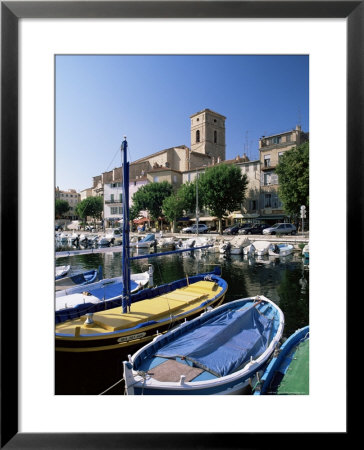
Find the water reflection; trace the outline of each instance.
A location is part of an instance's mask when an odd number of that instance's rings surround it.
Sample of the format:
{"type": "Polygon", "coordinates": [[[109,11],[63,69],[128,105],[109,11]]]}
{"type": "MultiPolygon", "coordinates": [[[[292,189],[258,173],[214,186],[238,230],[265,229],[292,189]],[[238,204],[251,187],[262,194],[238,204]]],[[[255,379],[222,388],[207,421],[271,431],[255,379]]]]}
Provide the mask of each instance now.
{"type": "MultiPolygon", "coordinates": [[[[228,283],[228,290],[225,301],[227,302],[249,296],[264,295],[279,305],[285,316],[285,325],[284,336],[287,337],[297,329],[309,324],[309,274],[308,265],[304,263],[300,253],[295,253],[283,258],[272,257],[268,256],[250,258],[245,255],[232,255],[228,256],[200,251],[166,255],[159,257],[131,260],[131,273],[143,272],[147,270],[150,263],[153,267],[154,273],[154,284],[158,285],[188,276],[213,270],[216,265],[221,266],[222,276],[228,283]]],[[[109,251],[104,253],[94,253],[57,258],[56,265],[71,264],[72,273],[97,268],[101,265],[104,278],[114,277],[122,275],[121,260],[121,251],[109,251]]],[[[131,252],[132,256],[145,254],[156,251],[152,249],[135,249],[131,252]]],[[[61,250],[70,250],[74,248],[64,246],[61,250]]]]}

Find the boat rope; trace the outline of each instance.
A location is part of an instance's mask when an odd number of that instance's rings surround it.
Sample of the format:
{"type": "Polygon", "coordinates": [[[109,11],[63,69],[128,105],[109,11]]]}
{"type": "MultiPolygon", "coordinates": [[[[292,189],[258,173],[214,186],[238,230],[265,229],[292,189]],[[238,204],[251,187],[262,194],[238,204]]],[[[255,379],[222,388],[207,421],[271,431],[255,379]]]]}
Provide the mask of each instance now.
{"type": "Polygon", "coordinates": [[[109,172],[108,171],[111,166],[117,155],[120,151],[120,149],[118,148],[115,153],[112,159],[105,172],[109,172]]]}
{"type": "Polygon", "coordinates": [[[257,372],[256,375],[257,381],[253,387],[253,385],[251,386],[252,388],[253,393],[255,391],[261,391],[262,386],[262,382],[259,375],[259,372],[257,372]]]}
{"type": "Polygon", "coordinates": [[[117,382],[113,385],[111,386],[107,389],[101,393],[97,395],[103,395],[117,385],[123,381],[124,381],[124,378],[123,378],[117,382]]]}
{"type": "Polygon", "coordinates": [[[146,377],[147,375],[151,375],[153,374],[149,374],[148,371],[138,371],[137,374],[143,379],[143,383],[141,395],[144,395],[144,389],[146,381],[146,377]]]}

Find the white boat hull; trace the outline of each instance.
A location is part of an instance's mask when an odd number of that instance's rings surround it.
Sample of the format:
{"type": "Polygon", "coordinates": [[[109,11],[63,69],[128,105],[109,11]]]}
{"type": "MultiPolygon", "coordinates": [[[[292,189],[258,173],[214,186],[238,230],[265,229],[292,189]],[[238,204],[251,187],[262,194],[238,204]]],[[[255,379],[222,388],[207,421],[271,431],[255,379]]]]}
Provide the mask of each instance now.
{"type": "MultiPolygon", "coordinates": [[[[158,336],[151,342],[136,352],[128,361],[123,363],[126,391],[128,395],[157,395],[161,394],[172,395],[234,395],[241,394],[253,383],[256,376],[264,370],[266,363],[276,347],[283,334],[284,322],[284,315],[278,306],[263,296],[259,296],[263,306],[268,306],[264,311],[269,310],[275,322],[274,331],[263,353],[258,353],[255,359],[247,359],[242,368],[225,375],[205,379],[198,381],[200,375],[204,378],[206,373],[203,364],[199,373],[193,374],[189,380],[185,380],[185,374],[177,381],[179,374],[184,372],[180,367],[186,367],[190,370],[201,365],[191,366],[183,362],[184,357],[179,356],[182,364],[173,359],[173,351],[180,355],[191,351],[186,348],[181,353],[174,348],[171,354],[164,355],[158,355],[158,350],[163,348],[167,343],[172,343],[181,336],[190,333],[192,337],[199,324],[209,324],[211,316],[219,320],[230,308],[240,311],[244,311],[244,306],[248,301],[250,305],[254,298],[241,299],[221,306],[211,311],[206,312],[192,322],[187,322],[166,334],[158,336]],[[161,363],[160,359],[167,358],[165,363],[169,365],[165,376],[158,379],[157,368],[161,363]],[[147,364],[144,369],[143,363],[147,364]],[[197,323],[195,327],[191,324],[197,323]],[[173,368],[171,373],[169,367],[173,368]],[[179,366],[178,370],[175,364],[179,366]]],[[[203,347],[196,352],[203,358],[210,351],[212,355],[216,350],[210,345],[211,333],[204,331],[208,343],[205,354],[203,347]]]]}
{"type": "MultiPolygon", "coordinates": [[[[87,291],[97,288],[101,288],[105,285],[117,284],[122,282],[122,277],[115,277],[117,278],[104,279],[94,283],[86,285],[76,286],[56,292],[55,306],[55,310],[59,311],[66,308],[73,308],[78,305],[85,303],[91,303],[96,304],[104,301],[104,300],[93,295],[89,295],[87,291]]],[[[149,281],[149,272],[143,272],[145,273],[131,274],[130,279],[138,285],[130,292],[133,293],[146,286],[149,281]]],[[[120,297],[121,291],[114,297],[110,297],[105,301],[110,301],[120,297]]]]}
{"type": "Polygon", "coordinates": [[[271,244],[269,247],[269,254],[270,256],[283,257],[287,256],[293,253],[293,246],[289,244],[287,245],[277,244],[279,245],[271,244]]]}

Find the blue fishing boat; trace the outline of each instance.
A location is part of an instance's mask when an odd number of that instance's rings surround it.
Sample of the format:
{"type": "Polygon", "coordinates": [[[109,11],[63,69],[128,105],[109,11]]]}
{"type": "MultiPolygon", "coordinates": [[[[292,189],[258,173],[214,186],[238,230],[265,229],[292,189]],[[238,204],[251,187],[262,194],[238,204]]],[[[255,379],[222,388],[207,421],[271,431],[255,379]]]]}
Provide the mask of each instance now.
{"type": "Polygon", "coordinates": [[[268,366],[262,377],[255,388],[254,395],[309,395],[309,325],[298,330],[288,338],[271,361],[268,366]]]}
{"type": "Polygon", "coordinates": [[[58,291],[68,289],[77,286],[83,286],[94,282],[97,278],[101,279],[102,277],[97,269],[93,269],[91,270],[75,274],[68,276],[66,276],[55,281],[55,290],[58,291]]]}
{"type": "MultiPolygon", "coordinates": [[[[80,312],[85,313],[94,312],[99,309],[92,308],[92,305],[98,305],[102,303],[104,310],[109,303],[120,298],[120,293],[123,287],[123,279],[121,276],[102,280],[89,284],[82,284],[57,291],[55,300],[56,320],[58,324],[62,318],[67,319],[79,317],[80,312]]],[[[142,273],[138,273],[130,276],[130,285],[131,293],[137,292],[148,284],[149,280],[149,273],[147,271],[142,273]]]]}
{"type": "Polygon", "coordinates": [[[240,394],[247,390],[252,382],[263,370],[282,337],[284,325],[284,315],[278,306],[264,296],[258,296],[238,300],[228,303],[204,313],[199,317],[186,323],[163,335],[157,337],[138,351],[123,363],[126,395],[193,395],[240,394]]]}
{"type": "MultiPolygon", "coordinates": [[[[71,308],[64,308],[56,312],[55,341],[56,352],[71,353],[82,353],[99,352],[116,349],[120,350],[136,345],[142,345],[187,319],[196,317],[209,308],[221,304],[224,300],[227,289],[227,283],[219,275],[217,271],[192,276],[153,288],[146,289],[133,294],[133,285],[130,273],[130,260],[158,256],[149,254],[130,257],[129,235],[129,164],[127,160],[127,143],[126,138],[122,144],[123,166],[123,215],[122,264],[122,283],[118,288],[111,286],[114,297],[108,301],[88,302],[90,296],[98,297],[95,293],[87,294],[91,289],[88,285],[83,301],[71,308]]],[[[106,287],[104,284],[98,293],[102,295],[106,287]]],[[[184,252],[183,248],[175,252],[184,252]]]]}
{"type": "Polygon", "coordinates": [[[141,248],[149,248],[155,245],[156,243],[156,241],[155,234],[151,233],[149,233],[139,241],[137,242],[132,242],[130,243],[130,247],[141,248]]]}

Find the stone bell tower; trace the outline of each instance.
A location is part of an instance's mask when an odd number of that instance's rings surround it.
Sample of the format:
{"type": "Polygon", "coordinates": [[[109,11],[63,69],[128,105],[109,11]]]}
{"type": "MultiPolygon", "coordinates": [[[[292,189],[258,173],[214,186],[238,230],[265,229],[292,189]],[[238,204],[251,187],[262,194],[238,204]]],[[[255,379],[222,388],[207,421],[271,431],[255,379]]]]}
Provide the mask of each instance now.
{"type": "Polygon", "coordinates": [[[209,155],[216,161],[224,161],[226,153],[225,134],[225,123],[226,117],[215,112],[209,109],[205,109],[190,116],[191,122],[191,151],[209,155]]]}

